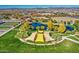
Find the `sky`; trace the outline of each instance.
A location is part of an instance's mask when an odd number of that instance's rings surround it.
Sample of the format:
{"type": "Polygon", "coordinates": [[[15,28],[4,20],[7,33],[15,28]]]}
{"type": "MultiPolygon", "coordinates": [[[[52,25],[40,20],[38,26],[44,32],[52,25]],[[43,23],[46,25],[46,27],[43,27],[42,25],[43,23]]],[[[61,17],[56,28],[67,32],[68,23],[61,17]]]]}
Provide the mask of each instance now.
{"type": "Polygon", "coordinates": [[[0,5],[0,9],[4,9],[15,8],[63,8],[61,7],[68,8],[79,8],[79,5],[0,5]]]}

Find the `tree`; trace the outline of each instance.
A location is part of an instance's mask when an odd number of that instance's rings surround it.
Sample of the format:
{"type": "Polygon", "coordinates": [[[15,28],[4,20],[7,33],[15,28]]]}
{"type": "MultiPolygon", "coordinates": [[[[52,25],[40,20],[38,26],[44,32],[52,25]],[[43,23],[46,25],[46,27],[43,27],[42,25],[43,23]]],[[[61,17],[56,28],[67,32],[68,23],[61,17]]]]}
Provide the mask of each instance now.
{"type": "Polygon", "coordinates": [[[52,30],[54,26],[53,22],[50,20],[48,22],[48,26],[49,30],[52,30]]]}
{"type": "Polygon", "coordinates": [[[41,28],[38,26],[35,28],[38,30],[41,28]]]}
{"type": "Polygon", "coordinates": [[[9,20],[10,19],[9,16],[4,16],[5,21],[6,20],[9,20]]]}
{"type": "Polygon", "coordinates": [[[41,29],[44,30],[44,26],[41,26],[41,29]]]}
{"type": "Polygon", "coordinates": [[[23,32],[29,29],[29,24],[26,20],[21,26],[19,29],[19,31],[23,32]]]}
{"type": "Polygon", "coordinates": [[[62,32],[60,33],[65,32],[66,28],[64,23],[62,23],[64,22],[60,23],[58,28],[58,32],[62,32]]]}
{"type": "Polygon", "coordinates": [[[76,20],[74,24],[74,27],[76,32],[75,33],[79,35],[79,20],[76,20]]]}
{"type": "Polygon", "coordinates": [[[24,37],[27,30],[29,30],[29,23],[26,21],[20,26],[19,31],[17,34],[17,36],[22,37],[24,37]]]}

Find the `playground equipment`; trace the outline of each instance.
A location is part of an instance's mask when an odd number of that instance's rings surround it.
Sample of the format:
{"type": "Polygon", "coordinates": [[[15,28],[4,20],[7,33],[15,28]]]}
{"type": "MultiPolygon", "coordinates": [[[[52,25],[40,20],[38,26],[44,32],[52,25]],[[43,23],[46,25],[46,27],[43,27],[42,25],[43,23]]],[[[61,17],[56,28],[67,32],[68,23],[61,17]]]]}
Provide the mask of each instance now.
{"type": "Polygon", "coordinates": [[[45,41],[44,35],[44,31],[38,31],[38,33],[37,33],[35,38],[35,42],[40,43],[44,43],[45,41]]]}
{"type": "Polygon", "coordinates": [[[65,30],[66,28],[64,23],[60,23],[58,28],[58,32],[65,32],[65,30]]]}
{"type": "Polygon", "coordinates": [[[67,25],[66,27],[66,31],[67,30],[71,31],[74,30],[74,27],[70,25],[67,25]]]}
{"type": "Polygon", "coordinates": [[[68,30],[70,31],[74,30],[74,26],[72,25],[64,25],[64,23],[61,23],[60,25],[59,23],[58,32],[64,32],[68,30]]]}
{"type": "Polygon", "coordinates": [[[38,26],[40,30],[43,25],[45,31],[46,29],[47,31],[47,25],[45,24],[43,24],[39,22],[34,22],[33,21],[32,26],[35,31],[38,26]]]}

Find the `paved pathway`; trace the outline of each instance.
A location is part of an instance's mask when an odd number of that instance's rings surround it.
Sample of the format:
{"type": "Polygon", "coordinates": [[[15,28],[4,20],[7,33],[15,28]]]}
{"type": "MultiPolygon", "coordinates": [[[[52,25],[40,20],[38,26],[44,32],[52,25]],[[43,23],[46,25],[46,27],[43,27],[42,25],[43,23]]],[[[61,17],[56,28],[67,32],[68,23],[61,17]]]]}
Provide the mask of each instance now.
{"type": "Polygon", "coordinates": [[[54,40],[54,39],[50,37],[49,32],[45,31],[44,34],[46,42],[47,41],[49,41],[54,40]]]}
{"type": "Polygon", "coordinates": [[[35,32],[30,35],[32,36],[29,36],[29,37],[25,39],[25,41],[29,40],[34,41],[35,36],[37,32],[35,32]]]}

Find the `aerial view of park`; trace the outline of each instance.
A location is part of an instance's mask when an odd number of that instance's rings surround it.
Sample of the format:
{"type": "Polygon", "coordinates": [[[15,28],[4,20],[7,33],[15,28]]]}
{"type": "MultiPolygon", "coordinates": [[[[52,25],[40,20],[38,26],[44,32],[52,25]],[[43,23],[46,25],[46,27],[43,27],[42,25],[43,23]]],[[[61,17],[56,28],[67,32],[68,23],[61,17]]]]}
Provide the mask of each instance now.
{"type": "Polygon", "coordinates": [[[0,53],[79,53],[79,5],[0,5],[0,53]]]}

